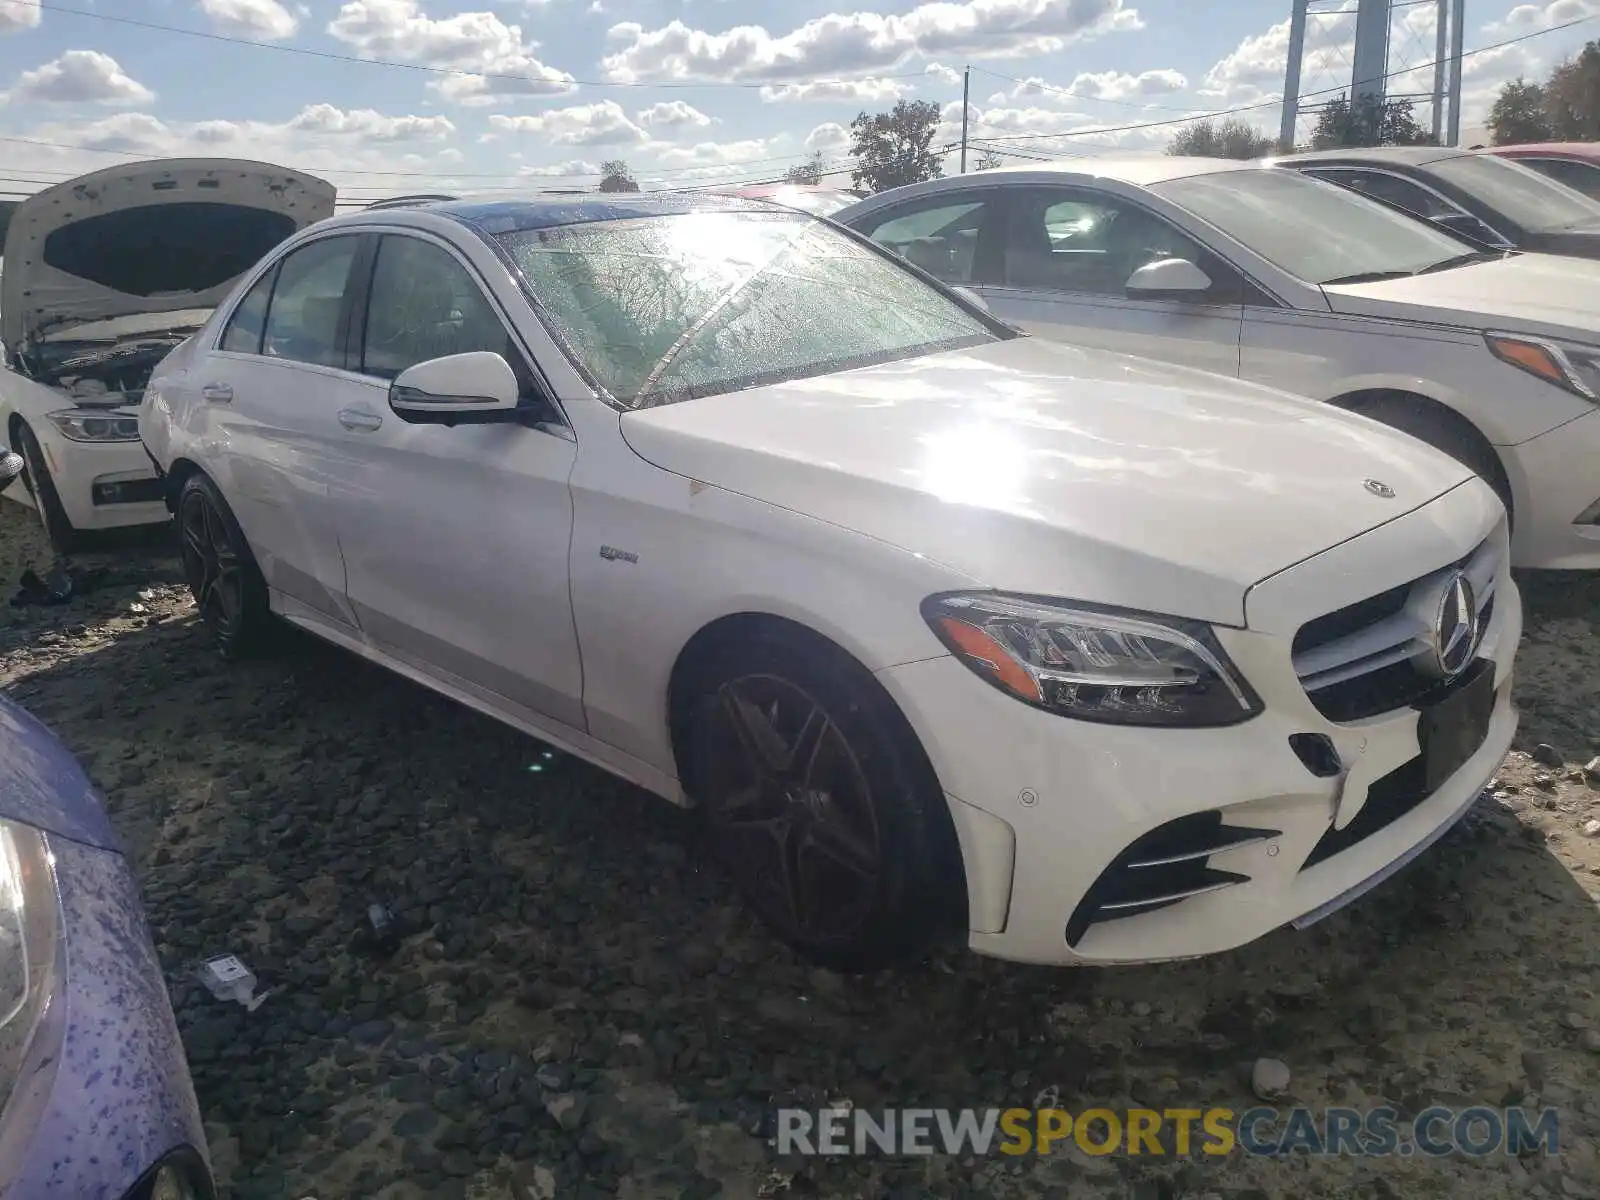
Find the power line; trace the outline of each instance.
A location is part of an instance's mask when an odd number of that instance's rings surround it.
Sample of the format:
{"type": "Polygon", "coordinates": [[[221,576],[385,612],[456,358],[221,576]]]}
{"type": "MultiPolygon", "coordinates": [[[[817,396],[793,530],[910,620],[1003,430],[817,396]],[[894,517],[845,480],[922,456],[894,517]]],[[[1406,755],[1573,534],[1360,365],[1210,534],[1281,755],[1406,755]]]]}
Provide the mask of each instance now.
{"type": "MultiPolygon", "coordinates": [[[[1070,137],[1080,137],[1166,127],[1238,114],[1281,105],[1281,98],[1221,110],[1198,113],[1185,117],[1099,128],[1074,130],[1053,134],[1011,135],[987,140],[1005,142],[1070,137]]],[[[1566,30],[1597,19],[1597,15],[1589,15],[1551,27],[1479,47],[1460,56],[1461,61],[1487,52],[1566,30]]],[[[1436,59],[1386,73],[1382,80],[1430,68],[1440,61],[1436,59]]],[[[1301,100],[1317,96],[1348,92],[1348,86],[1338,86],[1303,94],[1301,100]]]]}
{"type": "MultiPolygon", "coordinates": [[[[362,64],[433,74],[522,82],[542,82],[563,87],[593,87],[686,89],[701,88],[758,89],[792,81],[743,82],[729,81],[605,81],[576,79],[563,72],[545,76],[504,73],[364,57],[294,45],[263,42],[245,38],[33,0],[0,0],[3,4],[102,21],[140,29],[345,63],[362,64]]],[[[804,80],[808,83],[849,83],[867,80],[891,80],[923,78],[925,71],[890,75],[875,75],[850,79],[804,80]]]]}

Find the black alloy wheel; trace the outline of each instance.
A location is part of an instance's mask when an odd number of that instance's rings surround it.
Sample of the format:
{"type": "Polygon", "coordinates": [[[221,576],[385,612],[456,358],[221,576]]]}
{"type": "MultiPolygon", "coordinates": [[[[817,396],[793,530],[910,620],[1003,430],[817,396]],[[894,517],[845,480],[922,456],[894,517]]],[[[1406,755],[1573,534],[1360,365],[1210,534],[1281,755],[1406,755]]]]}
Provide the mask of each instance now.
{"type": "Polygon", "coordinates": [[[748,676],[727,682],[718,690],[711,725],[718,776],[712,790],[718,801],[707,814],[713,836],[742,888],[766,918],[804,941],[838,945],[852,941],[871,912],[881,870],[878,824],[867,779],[853,748],[817,700],[787,680],[770,676],[748,676]]]}
{"type": "Polygon", "coordinates": [[[269,617],[265,583],[234,516],[211,481],[203,475],[193,475],[185,482],[180,496],[177,521],[184,574],[202,620],[225,657],[233,658],[253,644],[269,617]]]}

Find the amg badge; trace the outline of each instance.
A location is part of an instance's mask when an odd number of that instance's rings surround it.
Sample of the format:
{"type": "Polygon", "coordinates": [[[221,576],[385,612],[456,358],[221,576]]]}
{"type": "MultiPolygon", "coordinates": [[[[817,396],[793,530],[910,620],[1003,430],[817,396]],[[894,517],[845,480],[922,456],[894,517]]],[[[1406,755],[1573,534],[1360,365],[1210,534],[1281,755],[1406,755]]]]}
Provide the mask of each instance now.
{"type": "Polygon", "coordinates": [[[636,553],[625,551],[603,544],[600,548],[600,556],[604,559],[610,561],[621,561],[629,563],[637,563],[639,557],[636,553]]]}
{"type": "Polygon", "coordinates": [[[1394,499],[1396,494],[1392,487],[1381,481],[1369,478],[1364,480],[1364,487],[1371,494],[1380,498],[1389,499],[1394,499]]]}

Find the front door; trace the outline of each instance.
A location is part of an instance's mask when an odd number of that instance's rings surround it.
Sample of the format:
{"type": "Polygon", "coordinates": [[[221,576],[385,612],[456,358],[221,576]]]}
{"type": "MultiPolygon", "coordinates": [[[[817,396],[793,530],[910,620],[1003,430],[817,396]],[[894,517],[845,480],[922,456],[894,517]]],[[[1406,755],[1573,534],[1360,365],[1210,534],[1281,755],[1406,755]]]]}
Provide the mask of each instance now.
{"type": "Polygon", "coordinates": [[[574,517],[568,483],[577,448],[567,428],[509,424],[444,426],[407,423],[387,407],[388,382],[416,362],[480,349],[504,354],[518,374],[530,404],[539,400],[523,350],[470,266],[443,243],[421,235],[385,234],[377,244],[364,311],[356,317],[352,366],[362,376],[362,395],[350,399],[341,415],[349,469],[329,482],[351,604],[367,641],[435,676],[583,729],[581,668],[569,592],[567,560],[574,517]]]}
{"type": "Polygon", "coordinates": [[[1230,376],[1237,375],[1242,312],[1242,281],[1238,273],[1159,216],[1128,200],[1085,189],[1040,186],[1007,190],[1002,282],[977,289],[997,316],[1032,333],[1057,340],[1186,365],[1230,376]],[[1125,284],[1136,269],[1165,257],[1180,257],[1195,263],[1212,278],[1212,289],[1191,299],[1154,299],[1129,296],[1125,284]]]}

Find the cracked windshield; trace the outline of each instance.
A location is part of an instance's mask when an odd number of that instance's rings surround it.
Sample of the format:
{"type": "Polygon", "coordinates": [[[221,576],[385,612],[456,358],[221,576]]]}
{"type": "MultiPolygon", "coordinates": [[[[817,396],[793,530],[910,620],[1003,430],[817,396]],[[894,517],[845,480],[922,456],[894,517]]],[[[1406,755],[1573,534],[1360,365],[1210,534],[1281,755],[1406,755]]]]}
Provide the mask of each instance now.
{"type": "Polygon", "coordinates": [[[0,1188],[9,1200],[1600,1200],[1600,0],[764,0],[0,0],[0,1188]]]}

